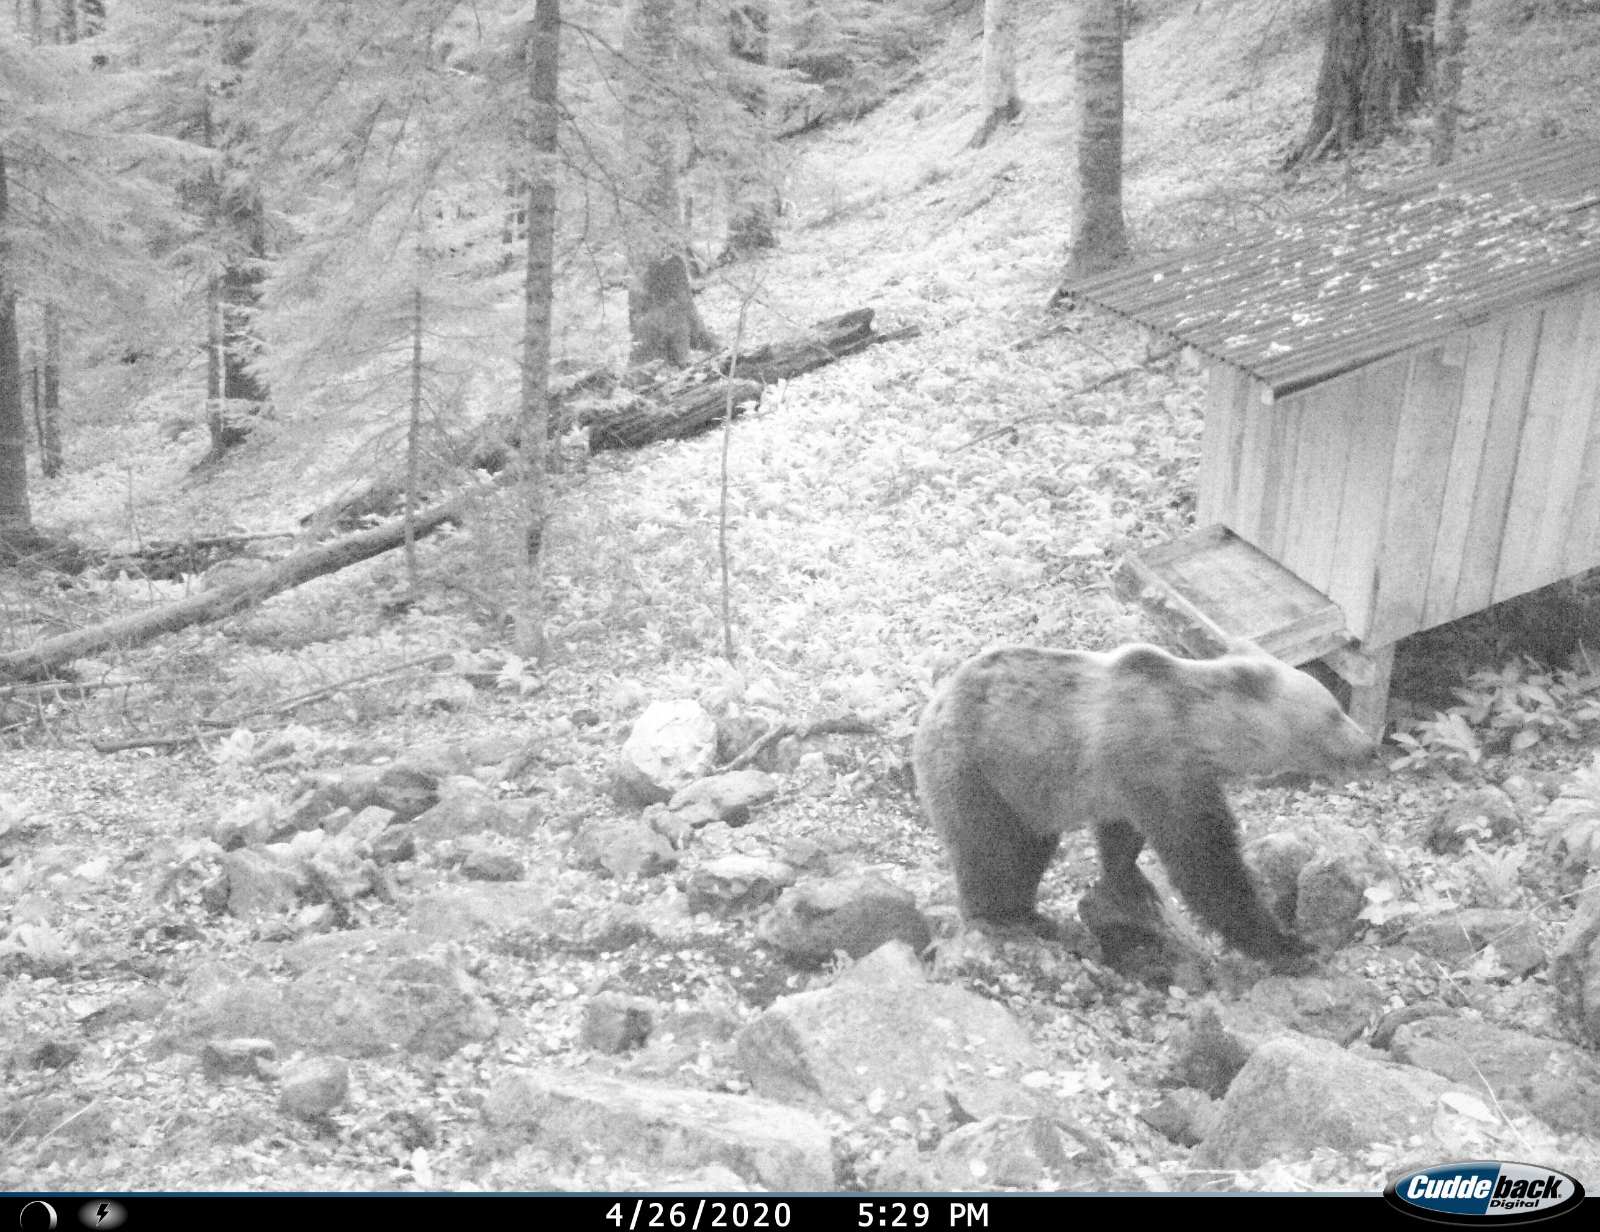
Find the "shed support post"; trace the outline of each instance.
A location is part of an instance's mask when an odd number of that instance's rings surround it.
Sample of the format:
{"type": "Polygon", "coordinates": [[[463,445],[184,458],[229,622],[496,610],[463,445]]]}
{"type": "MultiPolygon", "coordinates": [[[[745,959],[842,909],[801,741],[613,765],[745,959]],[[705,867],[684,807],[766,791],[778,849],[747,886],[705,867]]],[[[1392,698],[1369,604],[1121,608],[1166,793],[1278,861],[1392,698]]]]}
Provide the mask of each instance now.
{"type": "Polygon", "coordinates": [[[1385,722],[1390,681],[1396,646],[1392,643],[1384,647],[1356,649],[1346,648],[1324,657],[1324,662],[1349,684],[1350,694],[1348,713],[1359,726],[1375,739],[1381,739],[1385,722]]]}

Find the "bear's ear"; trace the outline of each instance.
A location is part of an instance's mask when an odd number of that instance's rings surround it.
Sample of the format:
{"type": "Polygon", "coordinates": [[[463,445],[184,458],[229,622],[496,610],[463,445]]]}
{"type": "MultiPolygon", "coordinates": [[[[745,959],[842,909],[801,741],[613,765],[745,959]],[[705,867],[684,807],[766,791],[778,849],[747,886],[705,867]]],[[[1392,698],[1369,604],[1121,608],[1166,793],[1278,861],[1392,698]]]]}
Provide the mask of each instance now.
{"type": "Polygon", "coordinates": [[[1227,682],[1238,696],[1258,704],[1270,703],[1278,696],[1280,689],[1280,674],[1271,664],[1261,661],[1257,656],[1251,656],[1250,661],[1230,664],[1227,670],[1227,682]]]}
{"type": "Polygon", "coordinates": [[[1263,649],[1256,642],[1240,637],[1228,639],[1224,654],[1255,658],[1276,659],[1271,654],[1263,649]]]}

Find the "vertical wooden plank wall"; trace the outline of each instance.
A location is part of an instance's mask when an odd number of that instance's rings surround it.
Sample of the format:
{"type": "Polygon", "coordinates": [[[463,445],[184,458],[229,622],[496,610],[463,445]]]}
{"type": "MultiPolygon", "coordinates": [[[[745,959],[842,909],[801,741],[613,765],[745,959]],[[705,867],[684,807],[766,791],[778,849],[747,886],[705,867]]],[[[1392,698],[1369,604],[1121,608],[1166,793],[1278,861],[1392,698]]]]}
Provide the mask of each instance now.
{"type": "Polygon", "coordinates": [[[1423,627],[1423,614],[1441,515],[1462,392],[1465,354],[1455,363],[1446,362],[1446,346],[1440,345],[1413,353],[1398,418],[1390,467],[1385,477],[1390,493],[1381,533],[1381,546],[1372,619],[1364,638],[1374,645],[1385,646],[1423,627]]]}
{"type": "Polygon", "coordinates": [[[1567,376],[1576,360],[1575,351],[1583,298],[1566,295],[1546,305],[1517,450],[1516,463],[1491,599],[1496,603],[1554,580],[1560,561],[1539,557],[1539,551],[1550,552],[1548,541],[1541,541],[1541,527],[1546,517],[1561,517],[1561,532],[1567,527],[1555,485],[1570,473],[1557,454],[1572,447],[1573,409],[1564,404],[1567,376]]]}
{"type": "Polygon", "coordinates": [[[1350,441],[1350,403],[1359,391],[1359,375],[1338,378],[1295,395],[1294,401],[1301,403],[1296,456],[1291,482],[1292,498],[1280,560],[1290,570],[1326,595],[1337,540],[1338,514],[1350,441]]]}
{"type": "MultiPolygon", "coordinates": [[[[1481,544],[1470,540],[1475,496],[1485,461],[1486,444],[1489,438],[1497,375],[1501,363],[1508,326],[1503,319],[1478,326],[1466,335],[1459,406],[1452,447],[1446,463],[1445,483],[1440,502],[1439,523],[1432,554],[1421,627],[1426,629],[1455,618],[1457,591],[1471,551],[1481,551],[1481,544]]],[[[1492,568],[1493,552],[1487,563],[1492,568]]]]}
{"type": "Polygon", "coordinates": [[[1305,405],[1304,400],[1291,398],[1259,410],[1266,424],[1264,464],[1260,476],[1262,500],[1256,528],[1256,542],[1271,557],[1281,560],[1292,501],[1291,485],[1294,475],[1299,429],[1305,405]]]}
{"type": "Polygon", "coordinates": [[[1261,541],[1263,513],[1270,499],[1266,488],[1272,432],[1279,408],[1261,403],[1259,399],[1240,398],[1235,404],[1235,413],[1240,415],[1240,437],[1236,447],[1237,473],[1232,505],[1233,520],[1228,524],[1241,536],[1264,550],[1267,546],[1261,541]]]}
{"type": "Polygon", "coordinates": [[[1533,365],[1537,353],[1543,312],[1538,306],[1516,312],[1506,323],[1487,423],[1482,458],[1475,483],[1454,600],[1450,607],[1453,619],[1489,607],[1493,601],[1494,579],[1517,460],[1517,443],[1521,436],[1533,365]]]}
{"type": "Polygon", "coordinates": [[[1230,365],[1213,361],[1208,369],[1208,386],[1203,428],[1201,458],[1197,483],[1197,522],[1201,527],[1217,522],[1227,522],[1231,514],[1231,494],[1233,487],[1232,425],[1235,384],[1244,379],[1243,374],[1230,365]]]}
{"type": "Polygon", "coordinates": [[[1592,375],[1600,364],[1600,302],[1592,292],[1581,297],[1576,307],[1577,320],[1572,346],[1554,376],[1552,417],[1556,425],[1554,456],[1544,488],[1544,513],[1537,524],[1532,551],[1537,571],[1536,585],[1544,585],[1563,578],[1569,533],[1582,480],[1582,468],[1593,423],[1592,375]]]}
{"type": "Polygon", "coordinates": [[[1352,403],[1346,413],[1349,449],[1338,505],[1336,538],[1326,594],[1341,607],[1351,633],[1364,641],[1370,638],[1378,564],[1390,490],[1390,480],[1397,428],[1411,364],[1409,355],[1379,362],[1362,370],[1352,403]]]}
{"type": "Polygon", "coordinates": [[[1243,371],[1218,361],[1212,364],[1202,445],[1202,457],[1197,506],[1197,520],[1201,526],[1219,522],[1235,528],[1241,481],[1241,457],[1246,422],[1253,409],[1260,406],[1260,386],[1243,371]]]}
{"type": "Polygon", "coordinates": [[[1568,526],[1561,568],[1563,576],[1570,576],[1600,564],[1600,289],[1587,295],[1577,348],[1577,362],[1572,372],[1567,396],[1579,414],[1586,416],[1590,428],[1580,464],[1579,479],[1573,495],[1572,514],[1568,526]]]}

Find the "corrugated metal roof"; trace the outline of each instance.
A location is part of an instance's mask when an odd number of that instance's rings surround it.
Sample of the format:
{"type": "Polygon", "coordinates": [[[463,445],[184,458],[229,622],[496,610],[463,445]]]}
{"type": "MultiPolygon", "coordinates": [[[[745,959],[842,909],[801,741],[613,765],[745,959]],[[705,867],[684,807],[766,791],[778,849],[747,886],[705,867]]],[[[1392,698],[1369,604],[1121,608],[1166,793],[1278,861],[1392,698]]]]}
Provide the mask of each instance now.
{"type": "Polygon", "coordinates": [[[1570,139],[1532,143],[1416,173],[1383,190],[1362,194],[1226,240],[1063,286],[1063,297],[1128,317],[1251,373],[1280,397],[1557,291],[1600,279],[1600,140],[1570,139]]]}

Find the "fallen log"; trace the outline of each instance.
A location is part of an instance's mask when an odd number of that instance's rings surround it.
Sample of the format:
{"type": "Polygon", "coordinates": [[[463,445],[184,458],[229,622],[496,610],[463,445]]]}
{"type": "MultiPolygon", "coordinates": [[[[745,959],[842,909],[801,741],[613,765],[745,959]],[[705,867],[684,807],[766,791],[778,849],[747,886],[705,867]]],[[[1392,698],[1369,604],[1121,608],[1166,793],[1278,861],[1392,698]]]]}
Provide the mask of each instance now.
{"type": "MultiPolygon", "coordinates": [[[[552,432],[575,426],[588,429],[591,450],[633,449],[661,440],[689,438],[720,424],[727,406],[731,352],[722,350],[682,369],[638,368],[617,376],[605,370],[591,370],[553,382],[550,393],[552,432]]],[[[731,383],[735,418],[758,400],[763,385],[795,377],[875,345],[917,335],[919,326],[879,333],[873,327],[874,309],[861,308],[818,322],[807,331],[740,353],[731,383]]],[[[403,507],[405,484],[398,474],[376,476],[356,491],[300,519],[302,526],[350,528],[369,518],[393,516],[403,507]]],[[[467,468],[496,475],[511,464],[519,444],[516,422],[496,420],[484,425],[466,459],[467,468]]]]}
{"type": "Polygon", "coordinates": [[[750,349],[735,358],[727,350],[659,377],[646,378],[616,404],[578,404],[574,418],[578,426],[588,429],[591,450],[634,448],[661,440],[690,438],[722,422],[731,385],[735,418],[759,399],[761,386],[796,377],[873,345],[916,335],[915,325],[882,334],[873,329],[874,309],[860,308],[816,323],[808,332],[750,349]],[[732,382],[727,376],[730,366],[735,367],[732,382]]]}
{"type": "MultiPolygon", "coordinates": [[[[29,648],[0,655],[0,679],[30,680],[43,678],[73,660],[110,648],[134,646],[192,625],[218,620],[259,604],[271,596],[403,545],[406,537],[405,521],[398,521],[296,553],[232,583],[161,606],[44,640],[29,648]]],[[[417,514],[412,523],[412,534],[419,538],[460,517],[468,500],[476,494],[469,491],[417,514]]]]}
{"type": "Polygon", "coordinates": [[[619,405],[596,410],[586,408],[576,416],[577,425],[589,430],[589,444],[592,451],[635,448],[660,440],[682,439],[698,434],[719,423],[727,412],[728,396],[732,393],[734,418],[759,400],[763,386],[759,381],[738,378],[731,381],[718,377],[678,390],[661,401],[636,396],[619,405]]]}
{"type": "Polygon", "coordinates": [[[207,535],[181,540],[156,540],[136,549],[112,552],[84,550],[84,562],[112,573],[119,572],[154,580],[179,580],[186,574],[198,574],[222,561],[240,556],[253,543],[276,539],[293,539],[293,532],[256,532],[207,535]]]}

